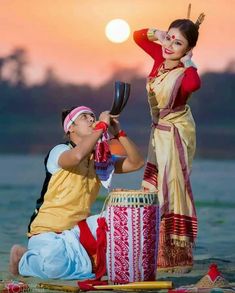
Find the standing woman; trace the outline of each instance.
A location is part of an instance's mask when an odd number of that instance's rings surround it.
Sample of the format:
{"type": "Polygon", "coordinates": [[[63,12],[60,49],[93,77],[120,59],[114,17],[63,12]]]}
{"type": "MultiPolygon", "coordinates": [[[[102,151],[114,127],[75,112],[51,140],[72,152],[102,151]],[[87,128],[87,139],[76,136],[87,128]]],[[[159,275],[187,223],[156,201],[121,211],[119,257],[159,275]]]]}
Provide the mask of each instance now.
{"type": "Polygon", "coordinates": [[[189,177],[196,146],[195,123],[187,102],[192,93],[200,88],[200,80],[196,67],[192,61],[192,50],[195,46],[198,38],[198,32],[199,26],[204,18],[204,14],[201,14],[195,23],[188,19],[177,19],[170,24],[167,33],[154,29],[144,29],[134,32],[134,41],[155,60],[152,70],[147,79],[147,91],[152,121],[152,126],[147,161],[142,186],[149,190],[158,190],[161,213],[161,220],[158,259],[158,270],[179,273],[185,273],[190,271],[193,265],[192,246],[195,241],[197,233],[197,219],[191,186],[189,177]]]}

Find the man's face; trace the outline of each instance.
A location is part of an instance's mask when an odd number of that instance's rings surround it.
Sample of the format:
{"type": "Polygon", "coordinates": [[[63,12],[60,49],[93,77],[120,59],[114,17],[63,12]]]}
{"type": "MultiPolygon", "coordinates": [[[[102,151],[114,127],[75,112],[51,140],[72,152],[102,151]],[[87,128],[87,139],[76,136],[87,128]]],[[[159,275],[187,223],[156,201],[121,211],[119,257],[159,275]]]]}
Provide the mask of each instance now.
{"type": "Polygon", "coordinates": [[[84,136],[89,135],[92,133],[93,129],[93,125],[95,121],[95,117],[93,114],[89,113],[83,113],[79,115],[70,127],[70,131],[71,133],[75,133],[79,136],[84,136]]]}

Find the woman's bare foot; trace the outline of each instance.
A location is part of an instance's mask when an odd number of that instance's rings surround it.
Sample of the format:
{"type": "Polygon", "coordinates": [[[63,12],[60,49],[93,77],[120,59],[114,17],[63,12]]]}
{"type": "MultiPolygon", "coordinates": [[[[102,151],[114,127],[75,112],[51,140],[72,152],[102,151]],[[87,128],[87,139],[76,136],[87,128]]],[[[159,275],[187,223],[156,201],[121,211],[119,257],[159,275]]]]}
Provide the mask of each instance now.
{"type": "Polygon", "coordinates": [[[9,266],[9,270],[13,275],[17,275],[19,274],[18,265],[20,260],[23,255],[27,250],[25,247],[18,245],[13,245],[11,249],[10,256],[9,266]]]}

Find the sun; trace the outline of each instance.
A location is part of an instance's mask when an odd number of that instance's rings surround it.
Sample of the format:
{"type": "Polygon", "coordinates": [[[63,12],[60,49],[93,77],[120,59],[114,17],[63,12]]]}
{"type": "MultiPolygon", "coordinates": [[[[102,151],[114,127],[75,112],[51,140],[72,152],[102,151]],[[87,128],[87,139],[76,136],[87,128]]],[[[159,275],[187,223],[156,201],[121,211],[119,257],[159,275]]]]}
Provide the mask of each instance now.
{"type": "Polygon", "coordinates": [[[120,43],[125,42],[128,38],[130,34],[130,27],[128,23],[125,20],[121,19],[114,19],[110,21],[109,21],[105,29],[105,33],[108,39],[112,42],[116,43],[120,43]]]}

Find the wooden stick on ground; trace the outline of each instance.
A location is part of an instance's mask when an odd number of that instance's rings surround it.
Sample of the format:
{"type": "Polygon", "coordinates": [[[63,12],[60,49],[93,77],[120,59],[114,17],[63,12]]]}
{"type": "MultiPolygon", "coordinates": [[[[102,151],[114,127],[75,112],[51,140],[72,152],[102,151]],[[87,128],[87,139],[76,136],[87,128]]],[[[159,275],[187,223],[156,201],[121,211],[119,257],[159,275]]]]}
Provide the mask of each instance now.
{"type": "Polygon", "coordinates": [[[126,284],[116,285],[100,285],[92,286],[96,289],[101,289],[99,290],[106,289],[116,290],[132,289],[169,289],[173,288],[173,283],[170,281],[146,281],[141,282],[135,282],[126,284]]]}
{"type": "Polygon", "coordinates": [[[37,286],[37,288],[40,288],[52,290],[68,292],[80,292],[79,288],[74,286],[64,285],[48,283],[39,283],[37,286]]]}

